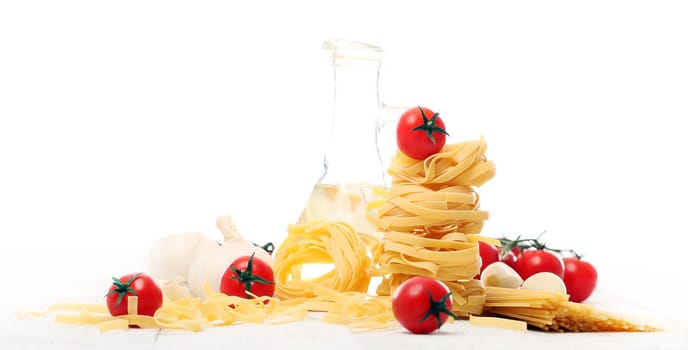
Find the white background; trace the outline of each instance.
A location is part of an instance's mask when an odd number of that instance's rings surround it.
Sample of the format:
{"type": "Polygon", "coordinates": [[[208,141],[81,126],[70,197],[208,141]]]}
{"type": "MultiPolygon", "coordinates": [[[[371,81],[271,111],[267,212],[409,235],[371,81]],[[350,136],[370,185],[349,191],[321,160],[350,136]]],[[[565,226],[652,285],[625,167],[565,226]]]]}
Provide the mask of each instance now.
{"type": "Polygon", "coordinates": [[[442,114],[455,142],[484,135],[489,145],[488,155],[498,166],[497,176],[481,188],[482,208],[492,213],[484,234],[534,236],[543,231],[550,245],[582,251],[600,269],[600,286],[650,305],[687,308],[677,297],[686,293],[686,177],[688,88],[688,5],[680,1],[473,2],[343,1],[193,1],[5,1],[0,4],[0,223],[2,271],[21,271],[24,261],[89,252],[107,260],[117,255],[145,254],[152,239],[171,233],[201,231],[215,237],[214,217],[231,212],[244,235],[256,241],[282,241],[288,224],[296,220],[322,168],[322,157],[331,114],[331,66],[321,44],[327,38],[347,38],[377,45],[386,50],[380,84],[382,100],[392,105],[428,105],[442,114]]]}

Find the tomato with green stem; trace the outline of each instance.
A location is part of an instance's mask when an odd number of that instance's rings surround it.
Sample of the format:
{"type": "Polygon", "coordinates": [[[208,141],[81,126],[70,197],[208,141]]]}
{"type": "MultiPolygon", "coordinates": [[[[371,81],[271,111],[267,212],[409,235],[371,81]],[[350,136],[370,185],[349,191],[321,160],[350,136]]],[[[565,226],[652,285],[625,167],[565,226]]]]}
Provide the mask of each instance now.
{"type": "Polygon", "coordinates": [[[433,278],[422,276],[417,276],[409,279],[401,284],[393,293],[392,304],[393,314],[399,323],[412,333],[417,334],[426,334],[439,329],[446,321],[449,317],[458,318],[451,310],[453,305],[451,292],[447,286],[442,282],[433,278]]]}
{"type": "Polygon", "coordinates": [[[418,106],[418,107],[409,109],[401,115],[397,125],[397,142],[399,150],[407,156],[414,159],[421,160],[426,158],[431,155],[439,152],[445,145],[448,134],[445,129],[445,125],[439,114],[434,112],[428,108],[418,106]]]}
{"type": "Polygon", "coordinates": [[[259,297],[264,296],[272,297],[274,295],[275,285],[274,273],[269,264],[259,258],[255,258],[255,253],[251,254],[253,255],[240,257],[233,261],[223,274],[220,285],[220,292],[232,296],[238,296],[244,298],[251,298],[251,294],[259,297]]]}
{"type": "Polygon", "coordinates": [[[499,248],[500,256],[500,260],[515,270],[516,262],[522,251],[528,248],[532,247],[536,244],[540,244],[538,240],[544,233],[543,231],[536,239],[522,239],[520,235],[513,240],[505,237],[500,238],[501,247],[499,248]]]}
{"type": "Polygon", "coordinates": [[[112,316],[128,315],[128,296],[137,296],[137,314],[151,316],[162,306],[163,299],[161,290],[153,278],[143,273],[137,273],[135,274],[128,274],[118,278],[113,277],[113,282],[106,296],[106,303],[109,311],[112,316]]]}
{"type": "Polygon", "coordinates": [[[502,262],[503,262],[512,268],[514,268],[519,255],[520,255],[521,249],[517,247],[515,247],[510,249],[506,250],[502,248],[500,250],[500,258],[502,262]]]}

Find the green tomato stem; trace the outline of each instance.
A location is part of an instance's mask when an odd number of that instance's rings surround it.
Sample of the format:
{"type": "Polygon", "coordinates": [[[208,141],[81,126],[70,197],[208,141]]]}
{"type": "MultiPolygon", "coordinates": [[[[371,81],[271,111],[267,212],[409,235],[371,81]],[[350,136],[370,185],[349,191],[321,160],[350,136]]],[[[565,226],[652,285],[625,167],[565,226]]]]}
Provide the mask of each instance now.
{"type": "Polygon", "coordinates": [[[454,318],[454,319],[458,319],[458,316],[446,308],[445,302],[446,304],[447,299],[451,297],[451,292],[449,292],[440,299],[439,301],[435,302],[431,293],[430,290],[426,289],[428,296],[430,305],[427,312],[424,316],[420,321],[424,321],[430,317],[430,316],[434,316],[436,318],[438,325],[437,330],[442,326],[442,321],[440,315],[443,313],[448,315],[454,318]]]}
{"type": "Polygon", "coordinates": [[[247,298],[251,298],[250,292],[253,283],[270,284],[274,284],[274,283],[254,274],[253,273],[253,261],[255,254],[255,252],[251,254],[251,255],[247,263],[247,266],[245,270],[240,270],[233,266],[230,267],[235,274],[231,278],[236,280],[243,284],[245,289],[246,295],[247,298]]]}
{"type": "Polygon", "coordinates": [[[105,297],[109,296],[109,295],[117,293],[118,295],[115,305],[117,307],[119,307],[124,297],[128,293],[137,296],[137,294],[135,290],[131,288],[131,284],[141,275],[141,273],[137,273],[131,277],[125,284],[119,279],[115,277],[112,277],[115,288],[106,294],[105,297]]]}
{"type": "Polygon", "coordinates": [[[439,113],[435,113],[429,120],[423,111],[422,107],[418,106],[418,110],[419,109],[423,118],[423,123],[420,125],[412,129],[412,131],[424,131],[433,144],[437,143],[436,142],[434,137],[433,132],[438,132],[445,135],[450,136],[445,130],[440,127],[435,125],[436,122],[439,115],[439,113]]]}

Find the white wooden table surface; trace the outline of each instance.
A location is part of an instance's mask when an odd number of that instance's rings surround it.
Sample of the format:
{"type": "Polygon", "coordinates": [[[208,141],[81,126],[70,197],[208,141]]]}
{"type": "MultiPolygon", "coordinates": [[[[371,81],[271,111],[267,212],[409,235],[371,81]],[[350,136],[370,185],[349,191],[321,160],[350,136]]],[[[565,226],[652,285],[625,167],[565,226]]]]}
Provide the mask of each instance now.
{"type": "Polygon", "coordinates": [[[110,282],[111,271],[138,271],[146,264],[144,257],[128,256],[104,258],[95,256],[65,256],[43,257],[41,261],[4,256],[2,266],[9,267],[13,264],[22,264],[23,269],[3,268],[3,287],[0,287],[0,350],[41,348],[60,349],[181,349],[185,348],[220,349],[267,349],[280,347],[306,349],[373,349],[398,347],[408,349],[420,348],[487,349],[624,349],[688,349],[688,322],[686,318],[686,302],[668,301],[658,288],[658,294],[647,298],[621,296],[602,285],[588,302],[601,309],[624,314],[663,327],[663,332],[630,334],[624,333],[551,334],[534,331],[522,332],[471,326],[464,320],[445,325],[439,333],[421,336],[409,334],[401,328],[386,331],[352,332],[345,326],[326,324],[313,314],[307,321],[281,325],[254,325],[242,324],[225,327],[206,329],[197,333],[182,331],[138,329],[100,333],[96,327],[57,324],[49,317],[17,318],[20,311],[40,311],[57,302],[100,303],[110,282]]]}

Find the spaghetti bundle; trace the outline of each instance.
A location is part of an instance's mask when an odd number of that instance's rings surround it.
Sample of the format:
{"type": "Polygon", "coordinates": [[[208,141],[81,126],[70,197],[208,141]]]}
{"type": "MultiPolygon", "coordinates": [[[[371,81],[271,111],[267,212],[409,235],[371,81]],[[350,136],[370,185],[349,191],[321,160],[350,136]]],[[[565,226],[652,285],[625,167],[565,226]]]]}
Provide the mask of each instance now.
{"type": "Polygon", "coordinates": [[[573,332],[619,331],[632,332],[641,332],[656,331],[653,327],[633,323],[606,312],[600,311],[592,306],[568,301],[568,297],[566,294],[542,291],[493,287],[486,287],[486,298],[483,313],[491,314],[527,322],[530,325],[546,331],[573,332]]]}
{"type": "Polygon", "coordinates": [[[454,302],[454,311],[463,316],[473,313],[480,313],[485,300],[485,294],[480,282],[472,278],[479,273],[480,263],[477,241],[485,238],[478,236],[488,216],[487,212],[479,210],[479,195],[475,189],[493,177],[495,173],[495,164],[485,158],[486,144],[484,139],[474,140],[445,146],[442,151],[423,160],[412,159],[399,152],[392,160],[389,171],[392,176],[392,184],[384,199],[370,204],[369,220],[385,233],[380,243],[374,247],[373,258],[384,278],[377,291],[379,295],[389,295],[404,281],[415,275],[421,275],[436,278],[445,282],[452,291],[454,302]]]}
{"type": "Polygon", "coordinates": [[[314,286],[318,285],[342,292],[347,291],[367,292],[369,286],[372,268],[371,261],[366,252],[365,244],[353,228],[345,222],[326,222],[313,221],[302,224],[288,226],[288,236],[277,250],[273,267],[275,274],[276,284],[275,295],[282,299],[288,299],[302,297],[311,298],[315,296],[314,286]],[[334,268],[323,275],[310,279],[302,280],[301,275],[302,269],[305,264],[334,264],[334,268]]]}

